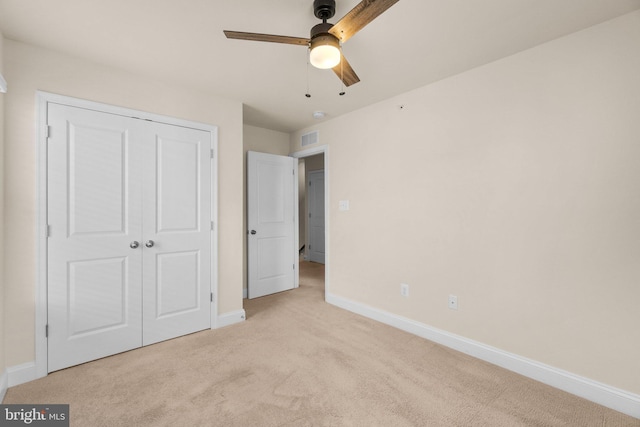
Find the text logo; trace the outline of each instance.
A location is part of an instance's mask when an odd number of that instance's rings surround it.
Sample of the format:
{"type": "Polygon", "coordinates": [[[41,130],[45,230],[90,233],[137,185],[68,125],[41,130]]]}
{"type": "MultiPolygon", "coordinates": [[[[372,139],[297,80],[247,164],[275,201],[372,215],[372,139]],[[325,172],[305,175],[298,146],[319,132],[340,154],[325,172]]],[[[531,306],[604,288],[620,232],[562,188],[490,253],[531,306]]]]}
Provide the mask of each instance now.
{"type": "Polygon", "coordinates": [[[69,427],[69,404],[59,404],[43,405],[39,404],[33,405],[7,404],[9,405],[0,405],[0,427],[30,426],[43,427],[69,427]]]}

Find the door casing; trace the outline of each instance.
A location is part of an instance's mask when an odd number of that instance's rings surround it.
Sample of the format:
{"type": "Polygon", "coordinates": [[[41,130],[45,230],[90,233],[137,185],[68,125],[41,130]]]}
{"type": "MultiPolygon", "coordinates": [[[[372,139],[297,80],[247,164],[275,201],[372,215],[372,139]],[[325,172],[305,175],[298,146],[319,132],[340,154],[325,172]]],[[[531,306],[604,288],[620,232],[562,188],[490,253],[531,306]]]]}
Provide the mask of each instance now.
{"type": "MultiPolygon", "coordinates": [[[[300,159],[312,156],[318,154],[324,154],[324,179],[325,221],[325,301],[327,300],[327,296],[331,294],[330,287],[330,263],[331,261],[330,252],[330,190],[329,145],[320,145],[319,146],[300,151],[294,152],[290,154],[292,157],[300,159]]],[[[299,269],[296,265],[296,284],[299,284],[299,269]]],[[[296,231],[298,228],[298,219],[296,219],[296,231]]]]}
{"type": "Polygon", "coordinates": [[[213,299],[211,306],[211,329],[217,328],[218,276],[218,131],[217,126],[194,122],[137,110],[89,101],[41,91],[37,91],[36,96],[36,257],[35,312],[35,365],[33,369],[33,379],[47,376],[47,358],[48,351],[46,331],[47,323],[47,247],[48,228],[47,215],[47,140],[48,136],[47,111],[49,103],[60,104],[169,124],[203,130],[211,133],[212,148],[211,169],[211,217],[212,225],[211,248],[211,277],[210,286],[213,299]]]}

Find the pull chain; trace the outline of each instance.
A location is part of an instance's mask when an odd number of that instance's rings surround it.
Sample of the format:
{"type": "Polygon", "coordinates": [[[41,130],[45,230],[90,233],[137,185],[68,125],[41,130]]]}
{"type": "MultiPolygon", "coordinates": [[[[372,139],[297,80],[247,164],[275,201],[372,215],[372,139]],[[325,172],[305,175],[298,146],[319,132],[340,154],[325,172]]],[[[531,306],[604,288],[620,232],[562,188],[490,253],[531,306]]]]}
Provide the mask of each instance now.
{"type": "Polygon", "coordinates": [[[312,97],[311,96],[309,89],[309,64],[310,66],[309,59],[309,51],[308,49],[307,56],[306,77],[307,89],[305,95],[308,98],[312,97]]]}
{"type": "Polygon", "coordinates": [[[341,59],[340,63],[341,67],[341,92],[339,92],[340,97],[341,96],[345,95],[344,78],[344,58],[342,55],[342,51],[341,54],[341,59]]]}

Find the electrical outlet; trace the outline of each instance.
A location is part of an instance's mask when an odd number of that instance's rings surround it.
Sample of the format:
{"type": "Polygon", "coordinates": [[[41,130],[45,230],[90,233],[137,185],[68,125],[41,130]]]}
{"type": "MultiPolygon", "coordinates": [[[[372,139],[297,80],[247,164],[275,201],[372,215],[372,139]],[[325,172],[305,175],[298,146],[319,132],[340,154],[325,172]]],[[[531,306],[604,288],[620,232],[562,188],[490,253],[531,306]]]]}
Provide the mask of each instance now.
{"type": "Polygon", "coordinates": [[[458,301],[457,296],[453,295],[449,295],[448,302],[448,306],[450,309],[457,310],[458,308],[458,301]]]}
{"type": "Polygon", "coordinates": [[[407,284],[402,283],[400,288],[400,292],[401,296],[406,297],[410,296],[409,295],[409,285],[407,284]]]}

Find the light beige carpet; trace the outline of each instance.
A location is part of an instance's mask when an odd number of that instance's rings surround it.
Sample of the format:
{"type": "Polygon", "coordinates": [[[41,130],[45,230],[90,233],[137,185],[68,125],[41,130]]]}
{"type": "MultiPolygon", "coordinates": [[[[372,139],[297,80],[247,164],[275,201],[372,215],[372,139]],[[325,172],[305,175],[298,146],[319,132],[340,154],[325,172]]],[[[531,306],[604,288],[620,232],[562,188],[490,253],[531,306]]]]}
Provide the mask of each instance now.
{"type": "Polygon", "coordinates": [[[53,373],[45,378],[9,389],[4,403],[70,403],[71,426],[510,426],[640,426],[640,421],[409,334],[323,303],[323,265],[303,263],[300,289],[245,302],[247,322],[218,330],[201,332],[53,373]]]}

